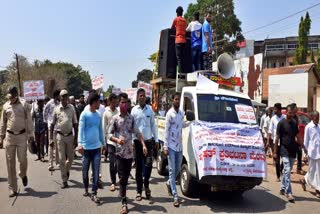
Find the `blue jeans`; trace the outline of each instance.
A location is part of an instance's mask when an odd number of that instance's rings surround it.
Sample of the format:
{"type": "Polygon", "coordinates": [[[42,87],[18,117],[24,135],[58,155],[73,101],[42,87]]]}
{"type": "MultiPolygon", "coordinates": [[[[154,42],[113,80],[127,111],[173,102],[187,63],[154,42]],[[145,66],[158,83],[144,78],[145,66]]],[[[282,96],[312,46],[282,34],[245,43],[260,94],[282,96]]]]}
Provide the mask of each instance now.
{"type": "Polygon", "coordinates": [[[93,194],[96,194],[97,192],[98,186],[99,174],[101,155],[101,149],[99,146],[99,148],[91,150],[84,150],[83,161],[83,166],[82,173],[84,186],[86,190],[88,190],[89,184],[89,178],[88,174],[90,165],[90,162],[92,166],[93,182],[92,190],[93,194]]]}
{"type": "Polygon", "coordinates": [[[201,70],[201,50],[202,52],[201,48],[202,50],[201,46],[195,46],[197,47],[193,47],[192,50],[192,60],[194,72],[195,71],[201,70]]]}
{"type": "Polygon", "coordinates": [[[291,177],[290,179],[291,173],[291,172],[295,159],[296,158],[286,157],[282,157],[282,161],[284,166],[282,179],[281,180],[281,190],[285,192],[287,194],[292,194],[291,181],[291,177]]]}
{"type": "Polygon", "coordinates": [[[181,169],[182,159],[182,152],[177,152],[169,148],[168,149],[168,159],[169,175],[169,179],[167,183],[168,184],[171,186],[172,196],[173,194],[174,199],[178,199],[178,196],[176,186],[176,179],[179,174],[181,169]]]}

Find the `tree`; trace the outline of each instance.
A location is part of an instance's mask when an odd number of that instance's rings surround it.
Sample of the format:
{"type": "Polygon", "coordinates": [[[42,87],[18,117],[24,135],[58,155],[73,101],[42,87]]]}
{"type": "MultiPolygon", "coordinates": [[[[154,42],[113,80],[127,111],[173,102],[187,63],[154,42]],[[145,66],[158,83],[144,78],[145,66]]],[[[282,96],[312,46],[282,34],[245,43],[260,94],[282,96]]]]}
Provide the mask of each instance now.
{"type": "Polygon", "coordinates": [[[234,12],[234,5],[233,0],[197,0],[197,3],[193,3],[189,4],[187,11],[185,15],[186,19],[190,22],[192,19],[194,12],[199,12],[201,17],[205,17],[206,13],[210,13],[212,17],[211,25],[214,32],[214,39],[219,42],[214,44],[214,49],[217,48],[217,56],[225,52],[232,54],[234,54],[239,48],[236,43],[243,41],[245,39],[241,33],[242,32],[241,25],[241,21],[237,17],[234,12]]]}
{"type": "Polygon", "coordinates": [[[109,97],[112,92],[112,89],[116,86],[112,85],[109,85],[108,89],[106,89],[108,90],[104,92],[104,97],[107,98],[109,97]]]}
{"type": "Polygon", "coordinates": [[[294,63],[295,64],[303,64],[307,63],[308,49],[308,37],[310,33],[311,24],[311,20],[308,12],[307,11],[305,18],[301,17],[299,25],[298,38],[298,45],[295,52],[294,63]]]}
{"type": "Polygon", "coordinates": [[[311,63],[315,63],[316,62],[314,56],[313,49],[310,49],[310,61],[311,63]]]}
{"type": "Polygon", "coordinates": [[[138,82],[141,81],[148,83],[152,80],[153,72],[151,70],[147,69],[143,69],[142,71],[138,72],[137,79],[137,80],[132,81],[132,88],[136,88],[138,86],[138,82]]]}

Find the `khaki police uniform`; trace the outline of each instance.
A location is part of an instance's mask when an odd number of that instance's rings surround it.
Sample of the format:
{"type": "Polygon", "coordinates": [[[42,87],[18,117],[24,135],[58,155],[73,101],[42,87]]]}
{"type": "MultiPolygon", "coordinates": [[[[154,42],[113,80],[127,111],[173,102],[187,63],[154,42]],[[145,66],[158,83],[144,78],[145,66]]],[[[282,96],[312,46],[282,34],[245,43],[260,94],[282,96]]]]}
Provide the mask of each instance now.
{"type": "Polygon", "coordinates": [[[73,129],[74,124],[78,124],[76,113],[73,106],[69,104],[64,108],[61,103],[54,109],[53,120],[52,124],[57,126],[57,142],[60,159],[60,166],[62,181],[67,183],[68,178],[67,174],[70,170],[74,157],[74,149],[73,144],[74,140],[73,129]]]}
{"type": "Polygon", "coordinates": [[[16,154],[17,154],[19,165],[20,163],[19,177],[24,178],[27,174],[27,141],[29,137],[34,137],[34,129],[32,121],[31,112],[31,106],[19,97],[17,102],[11,105],[10,100],[4,104],[1,116],[0,125],[0,135],[1,139],[4,139],[4,145],[6,157],[6,161],[8,174],[8,178],[9,190],[17,193],[16,159],[16,154]]]}

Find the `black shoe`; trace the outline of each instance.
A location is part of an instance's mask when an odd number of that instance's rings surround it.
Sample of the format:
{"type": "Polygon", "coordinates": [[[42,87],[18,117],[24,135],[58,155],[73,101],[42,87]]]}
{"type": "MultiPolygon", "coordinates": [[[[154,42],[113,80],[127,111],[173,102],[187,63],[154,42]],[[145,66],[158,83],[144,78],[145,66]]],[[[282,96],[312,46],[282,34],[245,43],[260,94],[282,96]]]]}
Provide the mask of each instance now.
{"type": "Polygon", "coordinates": [[[9,197],[11,198],[17,196],[19,194],[17,192],[10,190],[9,197]]]}
{"type": "Polygon", "coordinates": [[[147,201],[148,200],[151,198],[151,190],[149,188],[145,188],[145,193],[147,201]]]}
{"type": "Polygon", "coordinates": [[[169,197],[170,196],[172,196],[172,192],[170,184],[169,186],[167,182],[166,185],[169,197]]]}
{"type": "Polygon", "coordinates": [[[69,180],[70,174],[70,172],[67,172],[67,180],[69,180]]]}
{"type": "Polygon", "coordinates": [[[103,189],[103,182],[100,180],[98,180],[98,187],[99,189],[103,189]]]}
{"type": "Polygon", "coordinates": [[[82,195],[85,197],[86,197],[90,196],[89,192],[87,191],[89,190],[85,190],[84,194],[82,195]]]}
{"type": "Polygon", "coordinates": [[[285,195],[285,190],[280,190],[280,195],[285,195]]]}
{"type": "Polygon", "coordinates": [[[27,176],[23,177],[22,180],[23,186],[27,186],[28,184],[28,180],[27,176]]]}
{"type": "Polygon", "coordinates": [[[179,207],[180,206],[180,202],[179,199],[174,199],[173,207],[174,206],[175,207],[179,207]]]}
{"type": "Polygon", "coordinates": [[[61,189],[65,189],[69,187],[68,183],[67,182],[63,182],[61,186],[61,189]]]}

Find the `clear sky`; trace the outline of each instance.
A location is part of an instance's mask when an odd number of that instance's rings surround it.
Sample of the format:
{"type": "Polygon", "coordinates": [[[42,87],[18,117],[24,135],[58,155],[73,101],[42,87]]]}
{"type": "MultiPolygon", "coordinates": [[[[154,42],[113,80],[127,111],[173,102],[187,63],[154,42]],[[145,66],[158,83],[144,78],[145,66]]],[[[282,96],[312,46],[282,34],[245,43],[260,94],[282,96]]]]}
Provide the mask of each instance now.
{"type": "MultiPolygon", "coordinates": [[[[136,79],[137,72],[145,68],[153,69],[152,65],[148,60],[149,55],[157,50],[160,30],[170,27],[175,14],[176,7],[180,5],[186,9],[188,4],[195,1],[189,0],[57,0],[53,1],[39,0],[0,0],[0,26],[1,32],[0,39],[0,66],[7,66],[12,59],[15,52],[23,55],[32,61],[36,59],[49,59],[53,61],[64,61],[81,65],[84,69],[89,70],[92,77],[103,73],[105,77],[105,88],[110,84],[123,88],[131,88],[131,81],[136,79]]],[[[320,2],[319,0],[235,0],[235,13],[242,22],[242,30],[246,32],[279,19],[320,2]]],[[[290,36],[297,35],[299,20],[305,12],[277,24],[245,35],[247,39],[259,39],[290,36]]],[[[309,10],[312,21],[311,34],[320,34],[320,6],[309,10]]]]}

